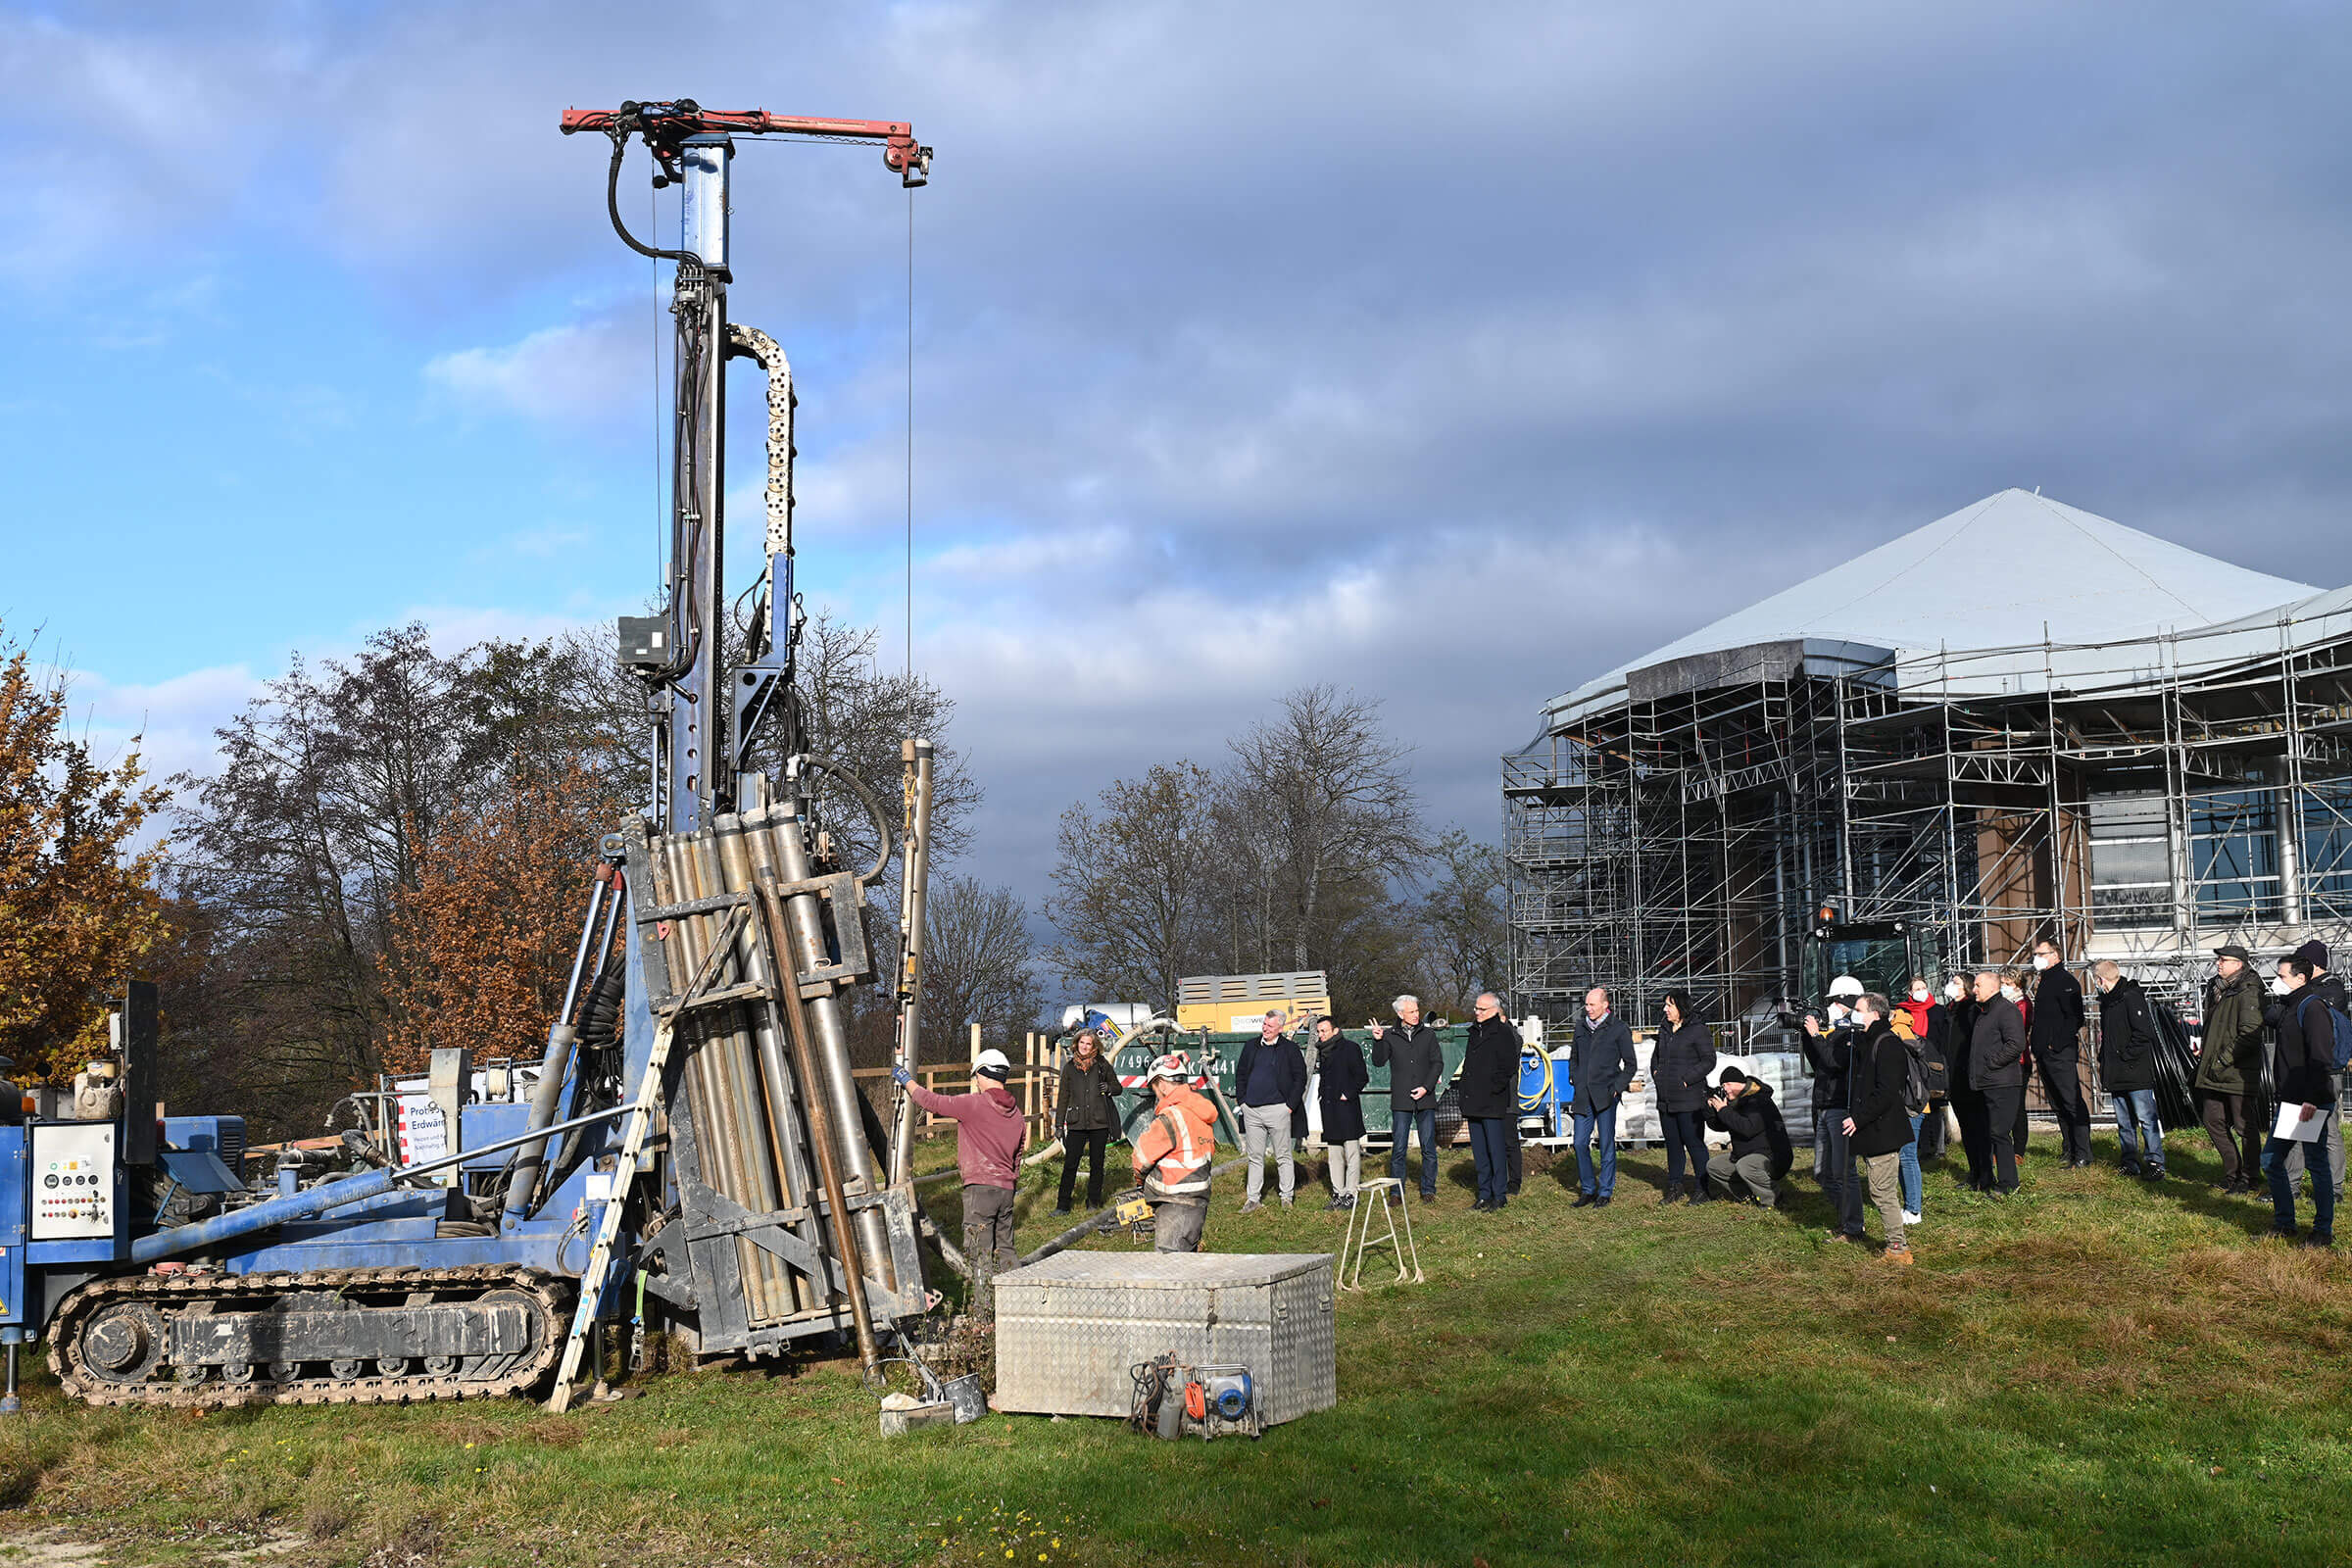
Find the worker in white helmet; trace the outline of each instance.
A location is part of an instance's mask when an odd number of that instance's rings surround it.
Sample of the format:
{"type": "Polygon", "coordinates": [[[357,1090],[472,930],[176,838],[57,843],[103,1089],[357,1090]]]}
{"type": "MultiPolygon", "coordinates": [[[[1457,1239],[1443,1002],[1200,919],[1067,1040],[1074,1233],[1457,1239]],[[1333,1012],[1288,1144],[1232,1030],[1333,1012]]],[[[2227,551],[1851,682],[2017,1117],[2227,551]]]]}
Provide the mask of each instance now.
{"type": "Polygon", "coordinates": [[[1192,1086],[1194,1068],[1183,1054],[1168,1054],[1152,1060],[1147,1077],[1155,1102],[1152,1119],[1136,1136],[1132,1145],[1135,1169],[1153,1212],[1156,1252],[1198,1252],[1207,1212],[1214,1143],[1215,1111],[1192,1086]]]}
{"type": "Polygon", "coordinates": [[[993,1321],[993,1275],[1017,1265],[1013,1203],[1019,1155],[1026,1139],[1026,1120],[1005,1084],[1011,1065],[1003,1051],[983,1050],[973,1066],[973,1094],[943,1096],[920,1086],[902,1062],[892,1074],[917,1105],[933,1114],[953,1119],[957,1125],[957,1161],[962,1180],[963,1247],[972,1278],[971,1313],[980,1321],[993,1321]]]}
{"type": "Polygon", "coordinates": [[[1863,1242],[1863,1189],[1844,1129],[1851,1105],[1851,1078],[1856,1038],[1852,1010],[1866,990],[1857,977],[1840,974],[1829,984],[1827,1008],[1804,1016],[1804,1056],[1813,1073],[1813,1109],[1815,1121],[1815,1173],[1832,1204],[1832,1239],[1857,1244],[1863,1242]]]}

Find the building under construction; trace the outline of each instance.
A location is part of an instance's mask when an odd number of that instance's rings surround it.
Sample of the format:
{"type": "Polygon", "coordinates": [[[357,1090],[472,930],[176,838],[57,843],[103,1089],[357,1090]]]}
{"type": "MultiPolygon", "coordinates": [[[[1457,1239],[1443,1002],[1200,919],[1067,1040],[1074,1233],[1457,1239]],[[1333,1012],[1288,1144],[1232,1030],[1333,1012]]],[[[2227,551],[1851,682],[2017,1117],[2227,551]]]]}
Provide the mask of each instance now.
{"type": "Polygon", "coordinates": [[[1576,688],[1548,704],[1539,738],[1502,761],[1516,1009],[1566,1018],[1588,985],[1606,984],[1643,1020],[1668,989],[1686,988],[1711,1018],[1765,1025],[1843,969],[1881,985],[1981,963],[2022,962],[2036,939],[2055,936],[2072,959],[2114,958],[2155,988],[2192,996],[2217,944],[2240,941],[2262,956],[2352,931],[2352,588],[2329,591],[2250,571],[2022,490],[1981,501],[1576,688]]]}

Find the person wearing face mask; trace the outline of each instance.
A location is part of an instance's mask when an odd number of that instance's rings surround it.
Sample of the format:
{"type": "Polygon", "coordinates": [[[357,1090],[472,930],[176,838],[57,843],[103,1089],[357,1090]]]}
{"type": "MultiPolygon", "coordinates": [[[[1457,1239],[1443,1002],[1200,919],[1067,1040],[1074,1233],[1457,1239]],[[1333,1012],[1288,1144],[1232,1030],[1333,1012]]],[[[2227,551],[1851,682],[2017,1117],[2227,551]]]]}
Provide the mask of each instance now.
{"type": "Polygon", "coordinates": [[[1881,1213],[1886,1232],[1885,1261],[1905,1266],[1913,1261],[1906,1238],[1907,1211],[1900,1191],[1899,1164],[1902,1151],[1912,1140],[1911,1119],[1905,1106],[1910,1049],[1887,1024],[1888,1004],[1884,997],[1869,992],[1854,1003],[1854,1049],[1851,1073],[1851,1107],[1840,1125],[1866,1171],[1871,1197],[1881,1213]]]}
{"type": "MultiPolygon", "coordinates": [[[[2299,955],[2280,960],[2278,973],[2285,989],[2278,1018],[2273,1072],[2282,1118],[2338,1120],[2333,1061],[2335,1046],[2332,999],[2319,994],[2314,984],[2318,970],[2299,955]]],[[[2274,1205],[2274,1235],[2291,1239],[2297,1236],[2294,1180],[2286,1168],[2285,1154],[2300,1144],[2310,1170],[2314,1220],[2304,1245],[2330,1248],[2336,1189],[2328,1164],[2330,1152],[2325,1134],[2308,1142],[2278,1135],[2275,1124],[2262,1158],[2274,1205]]]]}
{"type": "Polygon", "coordinates": [[[1852,1004],[1864,994],[1857,978],[1841,975],[1831,981],[1825,1026],[1822,1014],[1808,1013],[1803,1020],[1805,1060],[1813,1072],[1813,1102],[1815,1113],[1815,1174],[1831,1203],[1833,1235],[1858,1243],[1863,1236],[1862,1188],[1856,1176],[1847,1131],[1854,1038],[1852,1004]]]}
{"type": "MultiPolygon", "coordinates": [[[[2292,956],[2307,976],[2311,995],[2322,998],[2339,1010],[2349,1011],[2343,982],[2328,973],[2328,951],[2325,943],[2315,940],[2304,943],[2292,956]]],[[[2341,1117],[2330,1113],[2321,1140],[2327,1145],[2336,1200],[2340,1201],[2344,1191],[2345,1159],[2341,1117]]],[[[2284,961],[2277,968],[2279,977],[2273,987],[2274,1000],[2265,1011],[2266,1020],[2276,1032],[2290,989],[2284,961]]],[[[2305,1146],[2298,1142],[2287,1151],[2284,1167],[2292,1190],[2300,1191],[2305,1171],[2305,1146]]],[[[2330,1071],[2328,1080],[2340,1100],[2340,1080],[2330,1071]]],[[[2327,1108],[2332,1110],[2337,1102],[2330,1100],[2327,1108]]]]}
{"type": "Polygon", "coordinates": [[[1973,1030],[1982,1007],[1973,995],[1973,978],[1954,974],[1945,985],[1948,1080],[1952,1110],[1958,1125],[1967,1170],[1967,1185],[1972,1192],[1986,1192],[1991,1186],[1989,1131],[1984,1095],[1974,1082],[1972,1073],[1973,1030]]]}
{"type": "MultiPolygon", "coordinates": [[[[2018,1008],[2030,1041],[2034,1010],[2034,1000],[2025,978],[2013,967],[2000,973],[2000,995],[2018,1008]]],[[[2021,1160],[2029,1147],[2029,1116],[2026,1096],[2022,1093],[2017,1099],[2011,1133],[2011,1147],[2021,1160]]],[[[2034,1071],[2030,1047],[2026,1062],[2026,1082],[2030,1085],[2034,1071]]]]}
{"type": "Polygon", "coordinates": [[[1896,1004],[1898,1011],[1908,1016],[1914,1036],[1924,1044],[1933,1062],[1941,1065],[1944,1070],[1932,1076],[1930,1106],[1923,1117],[1915,1143],[1915,1166],[1939,1159],[1945,1146],[1946,1112],[1950,1090],[1949,1064],[1951,1052],[1949,1037],[1950,1009],[1936,995],[1926,976],[1915,974],[1910,979],[1907,997],[1896,1004]]]}
{"type": "Polygon", "coordinates": [[[2091,1163],[2089,1112],[2081,1078],[2081,1037],[2086,1009],[2082,985],[2066,967],[2059,948],[2046,938],[2035,945],[2032,961],[2039,976],[2030,1016],[2030,1036],[2045,1098],[2059,1120],[2064,1164],[2085,1168],[2091,1163]]]}
{"type": "Polygon", "coordinates": [[[1985,969],[1975,976],[1974,997],[1979,1007],[1972,1027],[1969,1056],[1969,1080],[1984,1098],[1987,1133],[1989,1185],[1984,1189],[1990,1197],[2006,1198],[2019,1187],[2013,1129],[2021,1111],[2025,1082],[2025,1063],[2030,1054],[2025,1023],[2019,1004],[2003,994],[2000,975],[1985,969]]]}

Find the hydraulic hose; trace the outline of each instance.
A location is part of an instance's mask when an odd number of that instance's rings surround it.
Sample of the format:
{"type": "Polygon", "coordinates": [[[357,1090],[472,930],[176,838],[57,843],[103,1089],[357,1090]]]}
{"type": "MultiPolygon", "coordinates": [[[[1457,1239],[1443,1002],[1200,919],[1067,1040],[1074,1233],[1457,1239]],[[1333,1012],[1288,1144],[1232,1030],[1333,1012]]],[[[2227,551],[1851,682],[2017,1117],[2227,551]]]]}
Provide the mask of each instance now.
{"type": "Polygon", "coordinates": [[[890,816],[869,787],[850,769],[819,757],[808,755],[801,759],[803,766],[826,773],[842,783],[857,797],[867,812],[878,837],[878,851],[874,864],[856,878],[860,886],[869,886],[879,880],[896,847],[896,837],[890,816]]]}

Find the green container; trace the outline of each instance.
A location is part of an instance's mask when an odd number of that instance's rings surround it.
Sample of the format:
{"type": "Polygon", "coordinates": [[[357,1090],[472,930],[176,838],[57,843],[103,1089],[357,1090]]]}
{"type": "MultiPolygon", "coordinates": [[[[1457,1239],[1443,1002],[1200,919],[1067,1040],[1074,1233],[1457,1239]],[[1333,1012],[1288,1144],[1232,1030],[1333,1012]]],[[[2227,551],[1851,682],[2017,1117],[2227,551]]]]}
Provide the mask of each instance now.
{"type": "MultiPolygon", "coordinates": [[[[1235,1075],[1243,1049],[1259,1036],[1248,1033],[1192,1033],[1170,1045],[1136,1043],[1121,1048],[1112,1062],[1122,1081],[1135,1084],[1120,1097],[1124,1136],[1131,1140],[1149,1116],[1152,1099],[1142,1084],[1151,1061],[1165,1050],[1182,1050],[1198,1066],[1211,1072],[1222,1096],[1217,1128],[1220,1141],[1239,1146],[1239,1130],[1225,1113],[1225,1106],[1239,1106],[1235,1075]]],[[[1362,1050],[1370,1078],[1361,1100],[1368,1137],[1385,1141],[1391,1127],[1390,1067],[1375,1061],[1374,1043],[1367,1029],[1353,1028],[1342,1032],[1362,1050]]],[[[1445,1087],[1441,1094],[1441,1120],[1451,1122],[1451,1084],[1466,1052],[1468,1025],[1447,1025],[1437,1030],[1444,1063],[1445,1087]]],[[[1315,1067],[1313,1043],[1305,1043],[1311,1072],[1315,1067]]]]}

